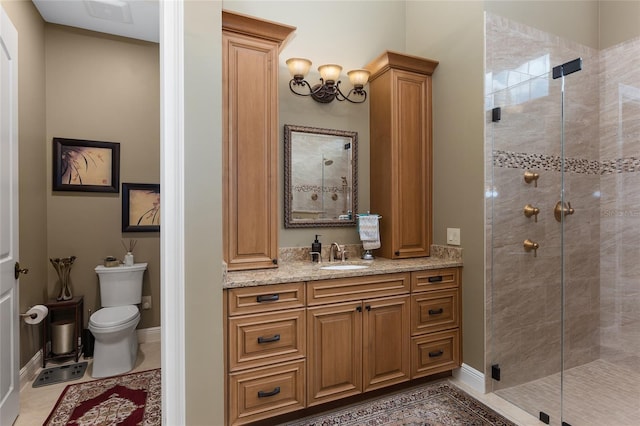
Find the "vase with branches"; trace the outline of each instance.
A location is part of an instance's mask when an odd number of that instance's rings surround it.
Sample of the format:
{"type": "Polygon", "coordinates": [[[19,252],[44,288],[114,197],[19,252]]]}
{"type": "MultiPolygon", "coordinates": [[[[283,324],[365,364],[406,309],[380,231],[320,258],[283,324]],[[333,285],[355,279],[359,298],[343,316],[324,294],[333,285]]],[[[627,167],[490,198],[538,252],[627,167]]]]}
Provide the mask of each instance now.
{"type": "Polygon", "coordinates": [[[73,298],[71,290],[70,275],[71,268],[77,256],[70,256],[72,257],[58,258],[50,258],[50,262],[53,266],[57,273],[60,284],[60,291],[57,297],[57,301],[63,301],[70,300],[73,298]]]}

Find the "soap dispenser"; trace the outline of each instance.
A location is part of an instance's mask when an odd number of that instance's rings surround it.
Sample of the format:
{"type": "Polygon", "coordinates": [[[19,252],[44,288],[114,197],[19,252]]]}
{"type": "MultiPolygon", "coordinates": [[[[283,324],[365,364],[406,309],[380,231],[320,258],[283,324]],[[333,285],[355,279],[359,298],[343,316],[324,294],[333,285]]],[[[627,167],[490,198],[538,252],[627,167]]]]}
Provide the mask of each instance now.
{"type": "Polygon", "coordinates": [[[313,261],[317,262],[320,261],[321,257],[321,251],[322,247],[320,242],[317,237],[321,236],[317,234],[315,235],[315,239],[313,242],[311,246],[311,252],[314,253],[314,252],[319,254],[312,256],[313,261]]]}

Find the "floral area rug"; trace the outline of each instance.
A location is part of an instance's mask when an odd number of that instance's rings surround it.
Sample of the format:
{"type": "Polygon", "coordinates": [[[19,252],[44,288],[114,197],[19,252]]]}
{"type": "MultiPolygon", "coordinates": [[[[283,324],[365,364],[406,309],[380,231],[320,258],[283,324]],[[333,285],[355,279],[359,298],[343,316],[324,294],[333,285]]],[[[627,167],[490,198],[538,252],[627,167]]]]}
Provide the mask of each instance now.
{"type": "Polygon", "coordinates": [[[72,425],[76,426],[137,425],[161,425],[161,369],[155,369],[146,371],[101,379],[67,386],[44,424],[46,426],[53,426],[72,425]]]}
{"type": "Polygon", "coordinates": [[[286,424],[288,426],[318,426],[339,425],[344,426],[377,425],[394,426],[399,425],[444,426],[462,425],[467,426],[518,426],[447,381],[424,385],[370,401],[358,404],[329,413],[297,420],[286,424]]]}

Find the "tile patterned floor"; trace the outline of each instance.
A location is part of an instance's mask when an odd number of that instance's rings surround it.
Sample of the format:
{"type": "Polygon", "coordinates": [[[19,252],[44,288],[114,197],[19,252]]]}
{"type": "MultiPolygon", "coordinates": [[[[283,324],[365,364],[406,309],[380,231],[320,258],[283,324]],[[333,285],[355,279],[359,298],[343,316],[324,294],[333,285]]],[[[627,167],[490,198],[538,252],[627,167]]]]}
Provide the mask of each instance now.
{"type": "MultiPolygon", "coordinates": [[[[562,409],[564,413],[564,421],[573,426],[594,426],[598,425],[617,426],[637,426],[640,422],[640,371],[635,370],[600,359],[568,370],[564,376],[562,409]]],[[[551,425],[560,425],[561,397],[560,399],[561,378],[559,373],[538,380],[495,392],[528,412],[536,413],[542,411],[551,416],[551,425]]]]}

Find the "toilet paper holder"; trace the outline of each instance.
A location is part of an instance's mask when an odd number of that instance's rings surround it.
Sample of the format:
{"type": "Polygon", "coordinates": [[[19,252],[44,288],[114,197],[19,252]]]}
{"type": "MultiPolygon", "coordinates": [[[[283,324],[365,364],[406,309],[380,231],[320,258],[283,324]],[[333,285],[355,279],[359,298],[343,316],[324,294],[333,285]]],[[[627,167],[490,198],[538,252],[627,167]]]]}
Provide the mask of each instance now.
{"type": "MultiPolygon", "coordinates": [[[[20,313],[19,316],[22,317],[30,317],[31,319],[35,319],[37,316],[37,314],[35,313],[20,313]]],[[[29,309],[31,309],[30,307],[29,309]]]]}

